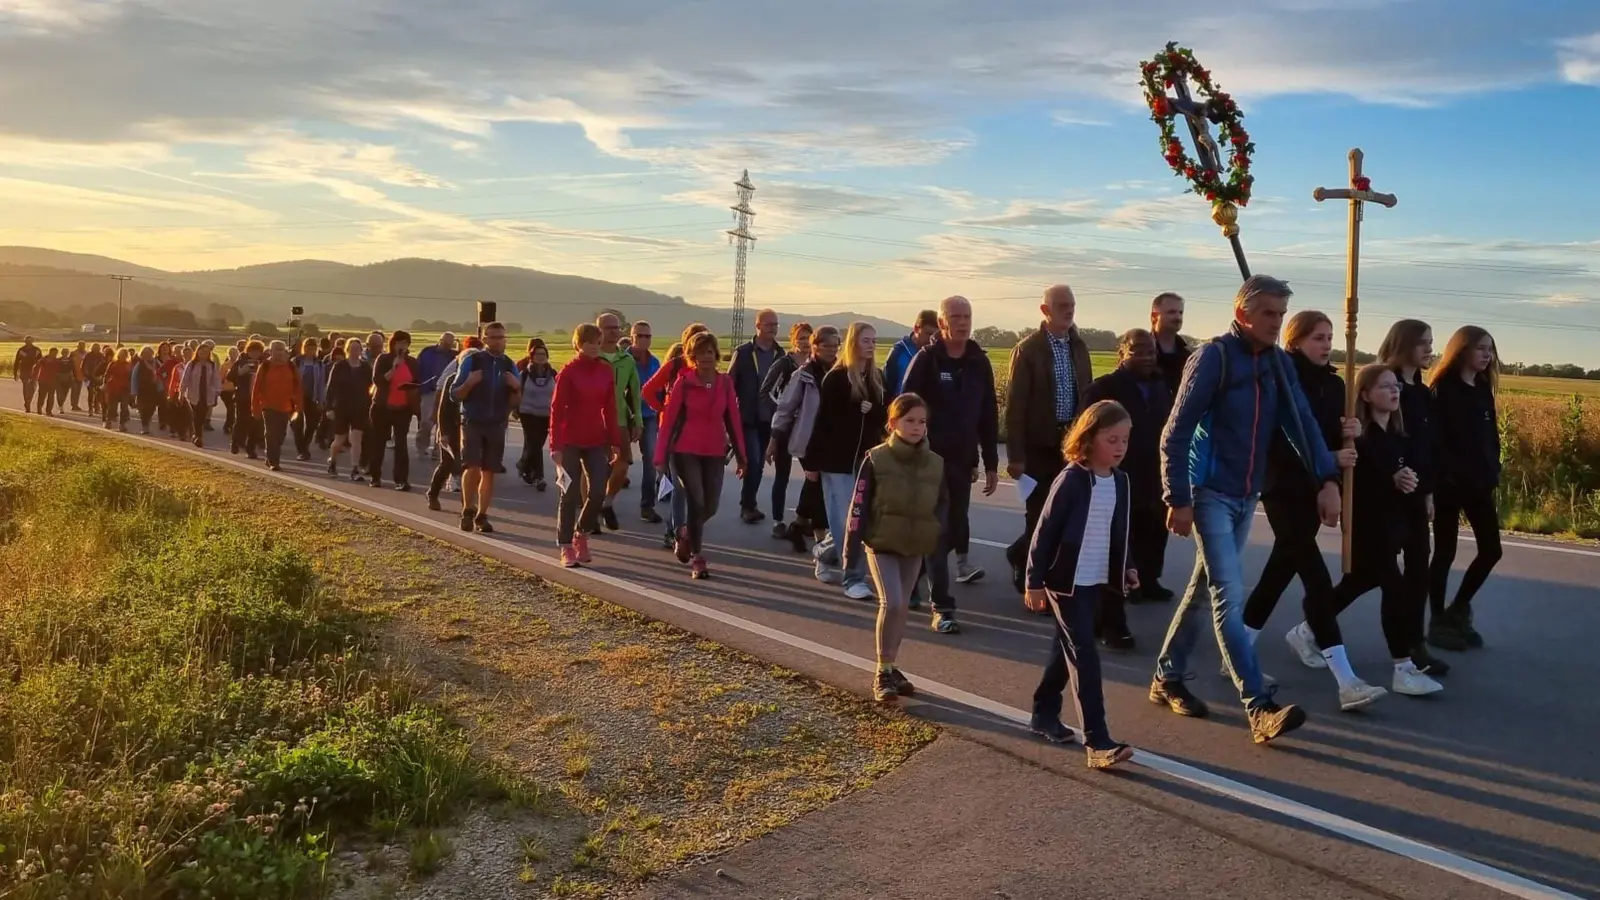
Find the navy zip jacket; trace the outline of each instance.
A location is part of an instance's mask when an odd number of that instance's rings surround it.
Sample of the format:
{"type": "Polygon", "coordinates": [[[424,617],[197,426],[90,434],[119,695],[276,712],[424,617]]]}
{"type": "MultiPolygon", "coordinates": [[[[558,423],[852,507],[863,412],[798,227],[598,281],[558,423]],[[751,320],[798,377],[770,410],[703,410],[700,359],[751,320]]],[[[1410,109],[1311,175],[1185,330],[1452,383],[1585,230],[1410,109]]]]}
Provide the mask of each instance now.
{"type": "Polygon", "coordinates": [[[929,409],[928,439],[930,448],[945,461],[949,472],[967,473],[978,464],[980,456],[986,471],[998,471],[998,407],[992,366],[986,352],[974,341],[968,341],[961,357],[951,357],[943,341],[936,337],[927,347],[917,352],[907,367],[901,393],[916,393],[927,402],[929,409]]]}
{"type": "Polygon", "coordinates": [[[445,350],[434,344],[422,349],[415,357],[415,363],[420,393],[424,395],[435,393],[439,389],[438,378],[456,357],[455,352],[445,350]]]}
{"type": "Polygon", "coordinates": [[[1173,411],[1162,437],[1163,499],[1170,508],[1192,507],[1195,488],[1203,487],[1227,497],[1246,498],[1263,492],[1271,442],[1281,430],[1299,459],[1318,483],[1338,480],[1338,467],[1302,390],[1289,353],[1275,346],[1257,350],[1235,323],[1228,333],[1197,348],[1187,361],[1173,411]]]}
{"type": "Polygon", "coordinates": [[[761,423],[770,423],[776,410],[775,402],[760,391],[767,372],[787,353],[775,343],[770,351],[761,349],[753,340],[739,346],[734,352],[729,372],[734,384],[735,394],[740,408],[741,426],[753,427],[761,423]]]}
{"type": "MultiPolygon", "coordinates": [[[[1090,469],[1075,461],[1065,467],[1052,483],[1030,545],[1025,580],[1026,589],[1045,589],[1057,594],[1072,596],[1076,586],[1076,576],[1095,477],[1090,469]]],[[[1110,568],[1104,584],[1107,590],[1125,595],[1128,564],[1128,540],[1130,489],[1127,474],[1115,468],[1112,472],[1116,487],[1116,504],[1111,527],[1109,560],[1110,568]]]]}

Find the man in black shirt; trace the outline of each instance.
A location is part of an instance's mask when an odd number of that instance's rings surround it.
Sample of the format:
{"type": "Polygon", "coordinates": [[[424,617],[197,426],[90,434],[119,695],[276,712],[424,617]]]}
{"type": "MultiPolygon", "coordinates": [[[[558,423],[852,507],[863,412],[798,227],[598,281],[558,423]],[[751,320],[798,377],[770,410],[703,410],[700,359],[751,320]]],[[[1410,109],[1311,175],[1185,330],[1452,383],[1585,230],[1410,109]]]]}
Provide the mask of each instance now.
{"type": "Polygon", "coordinates": [[[1151,333],[1155,338],[1157,358],[1155,362],[1164,375],[1169,391],[1175,394],[1182,377],[1182,372],[1191,350],[1180,334],[1184,321],[1184,298],[1174,292],[1164,292],[1153,298],[1151,310],[1151,333]]]}
{"type": "MultiPolygon", "coordinates": [[[[35,370],[43,354],[35,344],[32,336],[26,336],[22,347],[16,353],[13,368],[13,379],[22,381],[25,412],[34,412],[33,401],[37,387],[35,370]]],[[[41,398],[39,410],[43,410],[45,401],[41,398]]]]}

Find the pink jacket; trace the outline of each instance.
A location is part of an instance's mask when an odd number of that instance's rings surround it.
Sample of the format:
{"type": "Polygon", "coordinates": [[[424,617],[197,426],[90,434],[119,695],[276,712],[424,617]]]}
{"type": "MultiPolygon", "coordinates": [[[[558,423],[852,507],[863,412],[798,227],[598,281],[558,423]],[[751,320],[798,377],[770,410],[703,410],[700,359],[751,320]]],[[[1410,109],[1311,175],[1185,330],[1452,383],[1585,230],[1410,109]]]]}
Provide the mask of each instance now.
{"type": "Polygon", "coordinates": [[[722,457],[727,450],[730,431],[737,459],[746,460],[740,413],[731,376],[720,372],[708,388],[693,367],[682,370],[668,392],[666,405],[660,425],[660,435],[656,449],[656,465],[664,466],[671,452],[707,456],[722,457]]]}

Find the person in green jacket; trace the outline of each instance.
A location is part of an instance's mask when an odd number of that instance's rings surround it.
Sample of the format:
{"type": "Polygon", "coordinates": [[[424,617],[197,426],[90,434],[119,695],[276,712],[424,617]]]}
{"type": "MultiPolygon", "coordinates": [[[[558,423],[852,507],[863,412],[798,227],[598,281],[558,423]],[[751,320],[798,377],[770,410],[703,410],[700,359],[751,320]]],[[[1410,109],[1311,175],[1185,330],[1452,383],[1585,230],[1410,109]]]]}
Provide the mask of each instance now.
{"type": "Polygon", "coordinates": [[[614,313],[602,313],[595,322],[601,333],[600,357],[612,365],[615,377],[618,411],[617,421],[624,438],[617,462],[611,468],[610,476],[605,487],[605,495],[602,507],[602,518],[607,529],[615,531],[621,526],[614,509],[614,500],[625,486],[632,461],[632,445],[640,439],[642,423],[640,378],[635,357],[619,343],[624,333],[621,317],[614,313]]]}

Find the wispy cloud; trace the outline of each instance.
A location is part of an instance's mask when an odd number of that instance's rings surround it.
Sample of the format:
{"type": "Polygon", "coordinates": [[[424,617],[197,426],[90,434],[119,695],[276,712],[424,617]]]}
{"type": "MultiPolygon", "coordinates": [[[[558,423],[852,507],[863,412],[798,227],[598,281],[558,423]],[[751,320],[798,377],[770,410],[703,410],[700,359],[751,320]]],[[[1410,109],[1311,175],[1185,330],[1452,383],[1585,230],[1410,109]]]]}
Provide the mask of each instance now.
{"type": "Polygon", "coordinates": [[[1051,113],[1051,120],[1055,125],[1063,127],[1107,127],[1110,123],[1106,120],[1087,117],[1079,114],[1063,110],[1051,113]]]}

